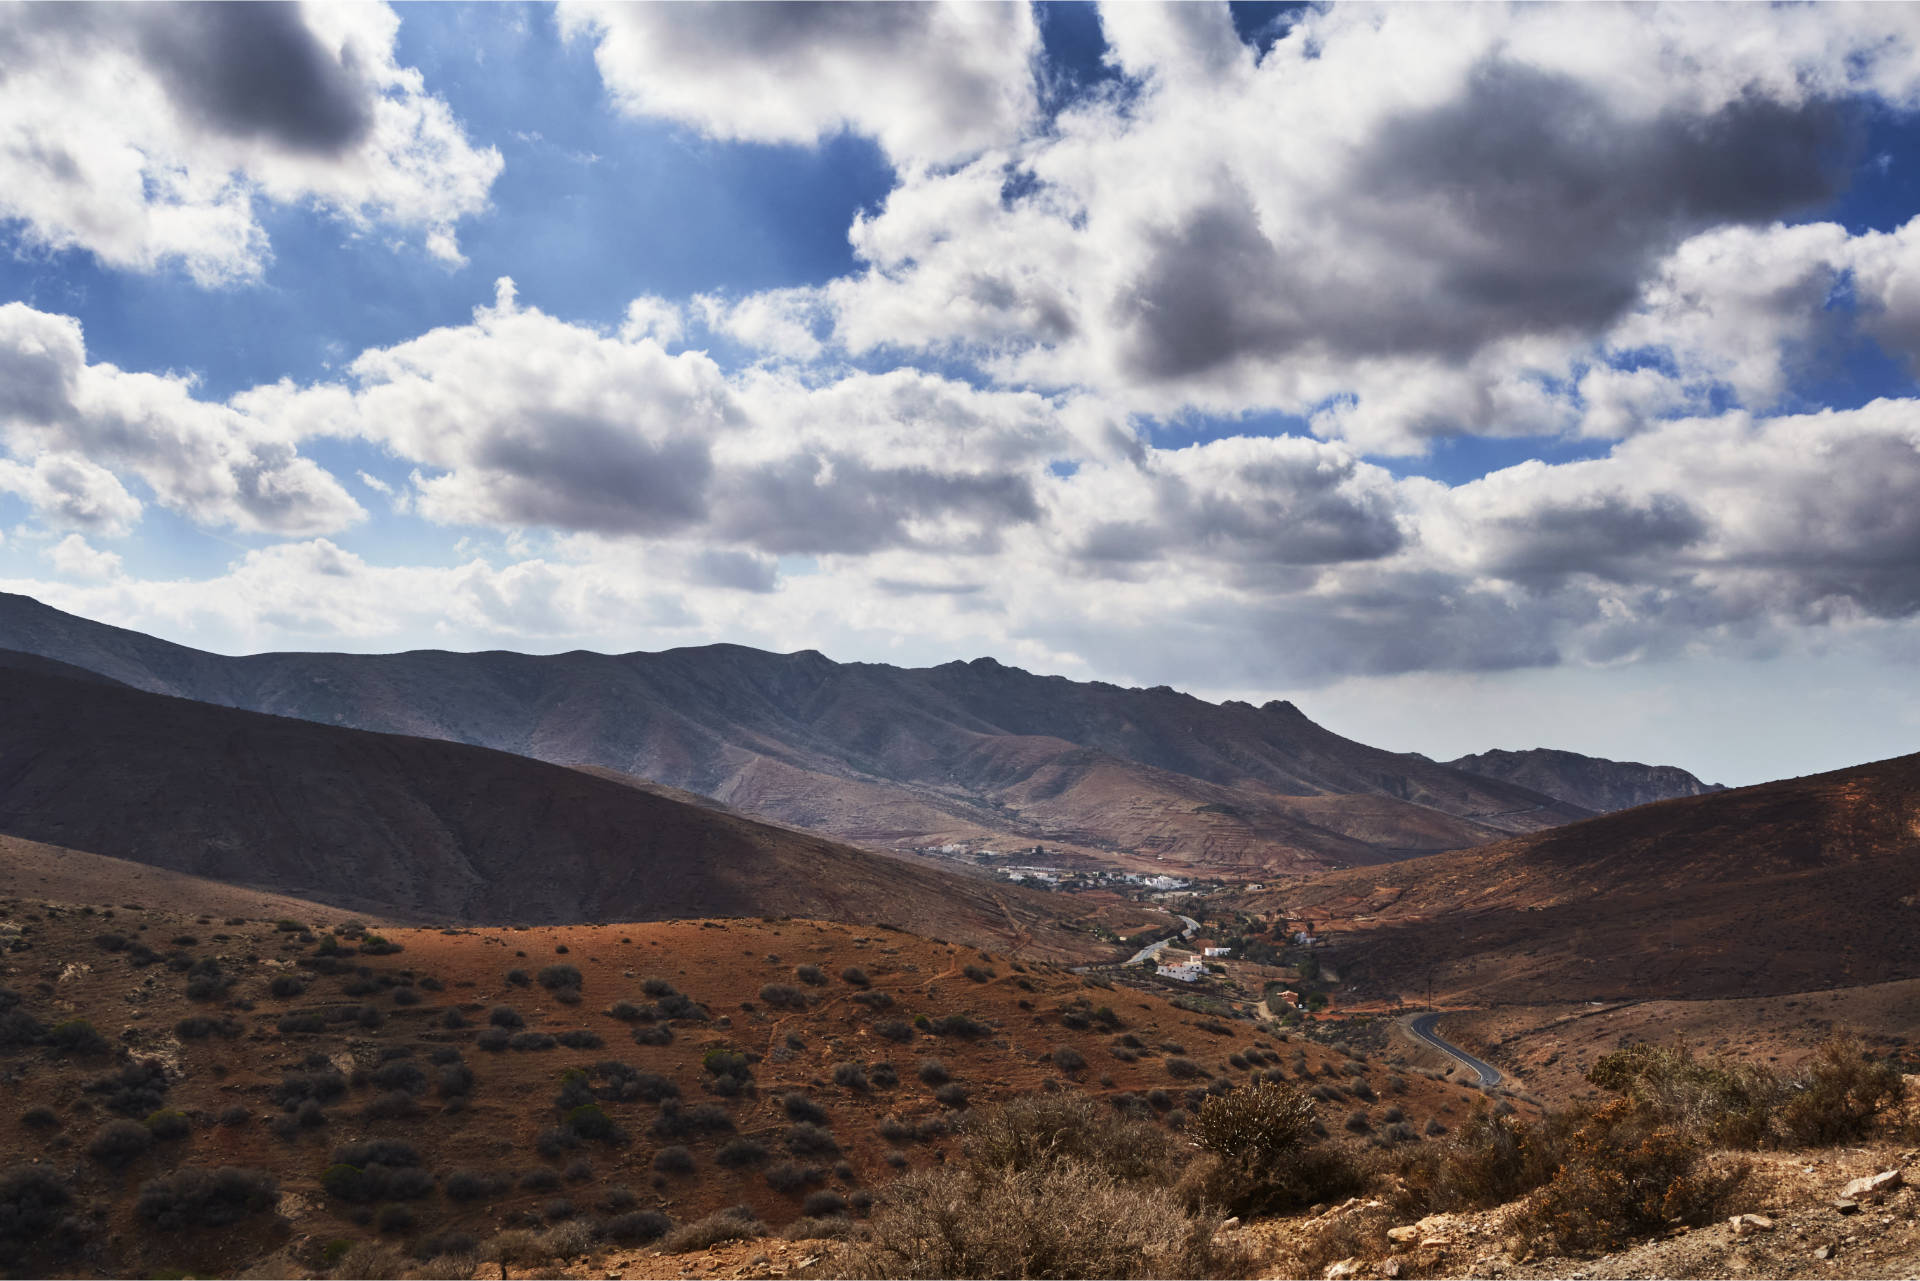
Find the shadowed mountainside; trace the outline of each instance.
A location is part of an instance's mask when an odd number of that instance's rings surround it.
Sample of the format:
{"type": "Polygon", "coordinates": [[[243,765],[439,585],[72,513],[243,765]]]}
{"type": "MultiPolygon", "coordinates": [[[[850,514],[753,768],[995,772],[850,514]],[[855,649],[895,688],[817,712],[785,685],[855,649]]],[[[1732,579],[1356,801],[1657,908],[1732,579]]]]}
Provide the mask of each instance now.
{"type": "Polygon", "coordinates": [[[1131,868],[1249,876],[1368,863],[1472,845],[1581,818],[1589,812],[1522,787],[1350,741],[1315,724],[1288,702],[1211,704],[1164,687],[1143,690],[1038,676],[985,659],[921,669],[832,661],[813,651],[779,655],[728,644],[624,655],[413,652],[389,655],[283,653],[224,658],[64,614],[25,597],[0,595],[0,645],[77,664],[141,689],[313,721],[476,744],[561,764],[599,766],[715,798],[736,809],[874,847],[924,847],[953,843],[1006,850],[1039,844],[1131,868]]]}
{"type": "Polygon", "coordinates": [[[1325,932],[1341,981],[1371,992],[1423,995],[1430,975],[1436,995],[1479,1003],[1769,995],[1920,977],[1920,754],[1813,776],[1645,806],[1475,850],[1317,876],[1253,898],[1252,905],[1279,908],[1325,932]]]}
{"type": "Polygon", "coordinates": [[[466,745],[316,725],[65,677],[31,659],[20,667],[0,660],[0,834],[403,919],[482,922],[545,922],[800,914],[863,923],[880,922],[1062,955],[1086,951],[1054,918],[1055,905],[1044,896],[851,848],[575,770],[466,745]]]}
{"type": "Polygon", "coordinates": [[[1523,786],[1597,813],[1607,813],[1665,800],[1725,791],[1724,785],[1706,783],[1682,768],[1609,760],[1556,749],[1539,748],[1522,751],[1495,750],[1464,756],[1444,763],[1449,767],[1483,777],[1523,786]]]}

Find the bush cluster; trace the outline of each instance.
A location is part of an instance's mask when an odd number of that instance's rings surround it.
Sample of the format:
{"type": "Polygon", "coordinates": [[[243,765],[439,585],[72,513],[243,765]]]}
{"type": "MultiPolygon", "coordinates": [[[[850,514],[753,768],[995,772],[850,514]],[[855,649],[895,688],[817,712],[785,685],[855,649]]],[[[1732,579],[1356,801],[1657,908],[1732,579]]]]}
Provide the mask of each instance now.
{"type": "Polygon", "coordinates": [[[184,1168],[142,1185],[134,1208],[143,1221],[160,1231],[180,1231],[195,1228],[223,1228],[274,1209],[281,1199],[278,1184],[270,1174],[261,1170],[228,1166],[215,1169],[184,1168]]]}

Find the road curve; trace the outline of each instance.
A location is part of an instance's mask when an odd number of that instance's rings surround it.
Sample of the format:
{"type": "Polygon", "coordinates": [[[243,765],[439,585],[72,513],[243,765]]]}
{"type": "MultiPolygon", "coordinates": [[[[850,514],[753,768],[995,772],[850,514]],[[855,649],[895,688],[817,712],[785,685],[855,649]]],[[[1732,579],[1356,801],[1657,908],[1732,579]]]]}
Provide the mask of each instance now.
{"type": "Polygon", "coordinates": [[[1200,922],[1190,917],[1175,913],[1185,926],[1180,935],[1172,936],[1144,947],[1125,963],[1129,965],[1138,964],[1157,957],[1159,952],[1181,937],[1190,937],[1200,929],[1200,922]]]}
{"type": "Polygon", "coordinates": [[[1503,1079],[1503,1074],[1493,1066],[1467,1053],[1443,1039],[1434,1029],[1441,1015],[1438,1011],[1417,1015],[1409,1025],[1410,1032],[1418,1039],[1461,1063],[1478,1075],[1478,1084],[1482,1089],[1496,1087],[1503,1079]]]}

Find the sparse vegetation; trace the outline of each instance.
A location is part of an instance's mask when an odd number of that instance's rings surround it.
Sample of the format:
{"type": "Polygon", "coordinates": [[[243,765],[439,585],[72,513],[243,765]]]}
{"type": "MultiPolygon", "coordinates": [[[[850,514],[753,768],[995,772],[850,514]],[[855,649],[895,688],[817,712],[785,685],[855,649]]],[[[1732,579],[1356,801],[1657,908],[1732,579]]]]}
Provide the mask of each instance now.
{"type": "Polygon", "coordinates": [[[153,1145],[154,1136],[146,1126],[126,1120],[115,1120],[107,1123],[95,1132],[86,1149],[87,1155],[95,1161],[111,1169],[121,1169],[144,1156],[153,1145]]]}
{"type": "Polygon", "coordinates": [[[730,1241],[751,1239],[767,1235],[765,1225],[761,1223],[749,1206],[736,1206],[715,1213],[667,1233],[660,1246],[669,1253],[686,1253],[730,1241]]]}
{"type": "Polygon", "coordinates": [[[267,1213],[278,1205],[280,1193],[277,1181],[265,1171],[227,1166],[214,1169],[185,1168],[143,1184],[134,1208],[142,1221],[164,1232],[228,1227],[252,1216],[267,1213]]]}

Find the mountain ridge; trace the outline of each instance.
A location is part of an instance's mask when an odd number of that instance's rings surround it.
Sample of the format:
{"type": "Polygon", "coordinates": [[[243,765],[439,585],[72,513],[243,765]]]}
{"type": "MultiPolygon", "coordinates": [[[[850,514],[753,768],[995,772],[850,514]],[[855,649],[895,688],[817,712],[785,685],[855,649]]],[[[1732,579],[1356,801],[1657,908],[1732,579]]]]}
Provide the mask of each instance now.
{"type": "Polygon", "coordinates": [[[872,925],[883,922],[1001,943],[1017,937],[1045,954],[1068,955],[1087,949],[1060,925],[1060,904],[1040,895],[687,803],[627,783],[486,748],[323,725],[55,675],[38,662],[0,657],[0,834],[403,920],[467,923],[550,922],[740,915],[810,915],[872,925]]]}
{"type": "Polygon", "coordinates": [[[598,766],[711,797],[737,810],[876,849],[1029,849],[1136,870],[1253,877],[1365,864],[1488,842],[1584,817],[1591,812],[1530,788],[1355,742],[1319,726],[1289,701],[1211,703],[1163,686],[1143,690],[1034,674],[985,658],[915,669],[834,661],[814,650],[778,655],[730,643],[625,654],[414,651],[387,655],[287,653],[223,657],[67,615],[26,597],[0,595],[0,645],[58,658],[148,691],[335,725],[470,743],[560,764],[598,766]]]}
{"type": "Polygon", "coordinates": [[[1468,773],[1525,786],[1599,814],[1686,796],[1702,795],[1727,790],[1723,784],[1707,783],[1682,768],[1599,758],[1560,749],[1538,748],[1517,751],[1496,749],[1455,758],[1443,764],[1468,773]]]}
{"type": "Polygon", "coordinates": [[[1347,984],[1411,999],[1429,980],[1448,999],[1483,1004],[1767,995],[1920,978],[1920,753],[1814,775],[1659,802],[1474,849],[1304,878],[1248,900],[1247,907],[1287,912],[1330,940],[1329,958],[1347,984]]]}

